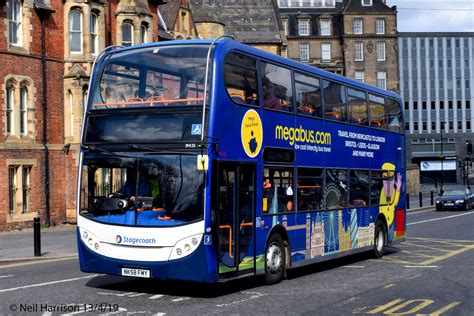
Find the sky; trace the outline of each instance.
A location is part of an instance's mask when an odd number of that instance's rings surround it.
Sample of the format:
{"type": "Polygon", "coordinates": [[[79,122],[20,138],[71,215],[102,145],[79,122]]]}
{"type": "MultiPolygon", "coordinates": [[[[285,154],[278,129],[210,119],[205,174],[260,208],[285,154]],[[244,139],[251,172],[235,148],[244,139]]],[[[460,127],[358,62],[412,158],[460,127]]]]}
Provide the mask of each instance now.
{"type": "Polygon", "coordinates": [[[474,32],[474,0],[387,0],[387,5],[391,7],[396,4],[398,12],[398,32],[474,32]]]}

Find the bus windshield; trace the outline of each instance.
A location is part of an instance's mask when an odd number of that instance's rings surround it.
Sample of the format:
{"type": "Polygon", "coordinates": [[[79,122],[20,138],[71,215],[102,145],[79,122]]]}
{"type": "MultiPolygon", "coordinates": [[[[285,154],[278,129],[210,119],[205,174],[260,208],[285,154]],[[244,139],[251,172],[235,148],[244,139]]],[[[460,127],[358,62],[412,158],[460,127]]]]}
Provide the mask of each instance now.
{"type": "Polygon", "coordinates": [[[128,50],[114,53],[108,56],[101,67],[99,79],[93,89],[92,104],[90,105],[92,109],[101,109],[137,107],[202,105],[204,98],[204,86],[206,62],[209,45],[172,45],[128,50]]]}
{"type": "Polygon", "coordinates": [[[84,157],[80,190],[80,215],[104,223],[134,226],[171,226],[178,225],[201,219],[203,215],[204,174],[197,171],[196,156],[192,154],[167,154],[125,152],[121,153],[86,153],[84,157]]]}

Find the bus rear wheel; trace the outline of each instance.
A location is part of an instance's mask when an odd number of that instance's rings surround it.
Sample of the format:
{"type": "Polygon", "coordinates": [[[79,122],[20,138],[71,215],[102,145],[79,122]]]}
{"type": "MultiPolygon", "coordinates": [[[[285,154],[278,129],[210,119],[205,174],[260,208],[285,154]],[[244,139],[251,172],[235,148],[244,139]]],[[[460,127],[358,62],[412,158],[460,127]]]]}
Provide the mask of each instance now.
{"type": "Polygon", "coordinates": [[[374,254],[375,258],[380,258],[384,255],[385,251],[385,247],[387,238],[387,231],[385,226],[381,220],[380,219],[376,222],[375,226],[375,230],[374,249],[374,254]]]}
{"type": "Polygon", "coordinates": [[[274,284],[279,283],[283,279],[286,265],[285,258],[285,250],[282,237],[278,234],[275,234],[270,237],[265,254],[265,279],[267,284],[274,284]]]}

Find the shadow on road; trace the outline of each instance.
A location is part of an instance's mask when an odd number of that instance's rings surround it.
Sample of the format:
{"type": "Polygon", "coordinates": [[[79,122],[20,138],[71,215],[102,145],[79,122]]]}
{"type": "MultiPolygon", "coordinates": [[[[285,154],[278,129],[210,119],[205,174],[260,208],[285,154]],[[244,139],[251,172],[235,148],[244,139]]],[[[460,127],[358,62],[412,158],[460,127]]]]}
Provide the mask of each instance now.
{"type": "MultiPolygon", "coordinates": [[[[180,281],[169,281],[131,278],[116,276],[98,276],[87,282],[85,286],[100,289],[123,292],[116,294],[126,296],[129,292],[142,293],[146,293],[152,295],[160,294],[174,296],[184,296],[198,298],[212,298],[248,290],[266,285],[263,276],[248,277],[215,284],[180,281]]],[[[366,252],[352,255],[319,263],[312,264],[307,266],[295,268],[288,270],[287,275],[287,279],[296,279],[311,274],[321,272],[356,263],[360,263],[366,260],[373,259],[372,252],[366,252]]],[[[389,247],[386,251],[387,256],[400,252],[398,248],[389,247]]]]}

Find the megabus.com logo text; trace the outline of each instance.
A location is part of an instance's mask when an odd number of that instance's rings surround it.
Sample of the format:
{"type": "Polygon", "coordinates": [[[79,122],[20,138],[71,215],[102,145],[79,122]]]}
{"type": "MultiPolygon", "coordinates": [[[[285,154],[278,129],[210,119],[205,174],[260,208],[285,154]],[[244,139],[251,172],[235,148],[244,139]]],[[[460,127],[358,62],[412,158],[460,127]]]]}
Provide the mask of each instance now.
{"type": "Polygon", "coordinates": [[[288,141],[289,145],[294,145],[295,141],[300,142],[312,144],[327,145],[331,145],[332,140],[331,133],[327,132],[317,131],[304,129],[300,124],[299,128],[289,127],[277,125],[275,129],[275,138],[278,139],[288,141]]]}

